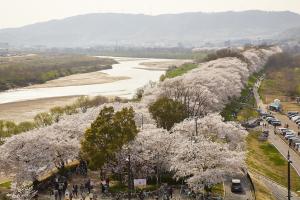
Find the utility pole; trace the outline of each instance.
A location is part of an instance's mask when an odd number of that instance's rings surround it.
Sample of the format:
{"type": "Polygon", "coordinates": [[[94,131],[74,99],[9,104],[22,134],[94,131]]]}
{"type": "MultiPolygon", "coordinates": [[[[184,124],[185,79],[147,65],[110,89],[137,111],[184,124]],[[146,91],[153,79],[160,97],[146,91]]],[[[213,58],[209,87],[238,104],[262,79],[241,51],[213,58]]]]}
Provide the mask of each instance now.
{"type": "Polygon", "coordinates": [[[288,158],[288,200],[291,200],[291,196],[292,198],[291,193],[291,186],[290,171],[290,165],[292,162],[290,159],[290,154],[288,150],[287,160],[288,158]]]}
{"type": "Polygon", "coordinates": [[[143,117],[143,113],[141,113],[142,117],[142,122],[141,129],[143,129],[144,118],[143,117]]]}
{"type": "Polygon", "coordinates": [[[198,128],[197,123],[198,117],[195,117],[195,131],[197,137],[198,135],[198,128]]]}

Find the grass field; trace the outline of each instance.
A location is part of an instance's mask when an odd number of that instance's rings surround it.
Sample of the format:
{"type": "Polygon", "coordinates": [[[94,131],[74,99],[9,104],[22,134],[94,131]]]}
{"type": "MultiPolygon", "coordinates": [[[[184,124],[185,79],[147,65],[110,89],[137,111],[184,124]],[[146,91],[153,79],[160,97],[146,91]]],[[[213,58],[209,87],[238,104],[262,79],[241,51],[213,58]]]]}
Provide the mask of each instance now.
{"type": "Polygon", "coordinates": [[[224,186],[221,182],[220,184],[218,184],[214,186],[213,185],[212,191],[213,195],[220,196],[222,196],[223,198],[224,194],[224,186]]]}
{"type": "Polygon", "coordinates": [[[11,182],[9,181],[7,182],[1,183],[0,185],[0,189],[10,189],[11,187],[11,182]]]}
{"type": "MultiPolygon", "coordinates": [[[[251,132],[247,138],[247,142],[248,152],[246,161],[249,169],[259,173],[265,176],[282,185],[287,186],[287,162],[282,155],[278,152],[276,148],[268,142],[262,142],[258,140],[259,132],[251,132]]],[[[291,174],[291,178],[292,176],[291,182],[292,190],[296,192],[300,190],[300,178],[294,169],[292,167],[291,174]]]]}
{"type": "MultiPolygon", "coordinates": [[[[285,76],[283,74],[287,72],[283,72],[284,69],[281,70],[267,72],[266,78],[263,80],[259,89],[259,94],[265,104],[269,104],[275,100],[273,99],[278,99],[280,100],[282,105],[283,111],[299,111],[300,113],[300,105],[296,103],[296,101],[292,98],[290,93],[286,91],[288,91],[290,87],[290,85],[285,83],[291,81],[292,80],[287,80],[285,76]]],[[[293,73],[295,87],[297,92],[295,92],[300,94],[300,73],[297,67],[296,69],[295,67],[294,71],[288,73],[293,73]]]]}

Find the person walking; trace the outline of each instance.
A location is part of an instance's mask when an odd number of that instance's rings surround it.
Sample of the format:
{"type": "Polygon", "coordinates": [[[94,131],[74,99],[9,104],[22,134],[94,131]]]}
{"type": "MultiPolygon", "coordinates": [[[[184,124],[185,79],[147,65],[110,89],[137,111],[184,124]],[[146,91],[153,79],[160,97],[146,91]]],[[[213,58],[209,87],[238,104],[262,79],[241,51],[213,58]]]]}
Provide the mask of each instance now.
{"type": "Polygon", "coordinates": [[[78,185],[76,184],[74,185],[73,186],[73,196],[76,197],[78,196],[78,185]]]}
{"type": "Polygon", "coordinates": [[[105,184],[106,184],[104,180],[102,180],[101,183],[101,190],[103,194],[105,191],[105,184]]]}
{"type": "Polygon", "coordinates": [[[170,198],[172,199],[173,194],[173,190],[172,186],[169,186],[168,191],[170,198]]]}
{"type": "Polygon", "coordinates": [[[80,186],[80,191],[81,197],[84,192],[84,187],[82,183],[80,186]]]}
{"type": "Polygon", "coordinates": [[[64,196],[64,200],[70,200],[70,193],[68,189],[66,189],[65,192],[64,196]]]}
{"type": "Polygon", "coordinates": [[[85,184],[85,186],[89,194],[91,191],[91,182],[89,178],[85,184]]]}
{"type": "Polygon", "coordinates": [[[109,187],[110,181],[111,180],[107,177],[105,181],[107,186],[109,187]]]}
{"type": "Polygon", "coordinates": [[[59,199],[59,193],[57,189],[54,189],[54,199],[57,200],[59,199]]]}

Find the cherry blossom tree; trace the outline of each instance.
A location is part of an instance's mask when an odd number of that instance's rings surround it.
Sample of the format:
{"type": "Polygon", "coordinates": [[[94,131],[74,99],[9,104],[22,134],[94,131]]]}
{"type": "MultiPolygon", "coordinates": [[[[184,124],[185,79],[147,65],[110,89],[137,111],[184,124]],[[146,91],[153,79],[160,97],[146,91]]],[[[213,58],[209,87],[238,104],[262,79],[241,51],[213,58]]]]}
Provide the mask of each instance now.
{"type": "Polygon", "coordinates": [[[186,137],[177,133],[172,136],[177,138],[172,145],[171,158],[171,169],[175,174],[175,178],[184,178],[189,186],[195,191],[201,190],[206,186],[210,186],[219,183],[223,182],[227,176],[234,175],[240,172],[244,165],[244,152],[240,152],[232,150],[230,150],[227,144],[217,142],[213,142],[209,140],[202,136],[197,136],[192,138],[186,137]]]}
{"type": "MultiPolygon", "coordinates": [[[[159,166],[164,170],[172,170],[177,178],[186,178],[188,184],[195,189],[201,188],[205,185],[219,182],[223,180],[225,175],[238,171],[243,165],[245,136],[248,134],[237,124],[233,122],[223,122],[222,117],[216,113],[220,112],[232,97],[239,97],[251,73],[261,70],[270,55],[280,52],[280,49],[274,47],[269,49],[249,49],[242,52],[243,56],[250,61],[246,63],[238,58],[229,57],[199,64],[199,67],[173,79],[167,79],[161,83],[151,84],[144,88],[143,97],[139,103],[110,103],[83,110],[87,112],[72,112],[72,115],[62,115],[58,122],[46,127],[42,127],[5,139],[5,143],[0,146],[0,171],[15,175],[18,184],[14,190],[22,189],[22,184],[27,181],[31,181],[44,175],[59,167],[62,161],[67,163],[78,158],[81,140],[85,131],[96,118],[104,106],[113,106],[114,110],[118,111],[125,107],[132,107],[135,112],[135,122],[140,131],[134,141],[128,145],[128,149],[120,152],[118,156],[121,168],[125,165],[128,152],[132,157],[133,169],[137,176],[155,173],[154,166],[159,166]],[[148,111],[148,106],[163,95],[181,102],[189,108],[190,118],[174,126],[170,132],[157,128],[155,123],[148,111]],[[196,119],[197,129],[197,136],[194,116],[202,117],[196,119]]],[[[118,167],[114,166],[114,170],[119,171],[118,167]]]]}

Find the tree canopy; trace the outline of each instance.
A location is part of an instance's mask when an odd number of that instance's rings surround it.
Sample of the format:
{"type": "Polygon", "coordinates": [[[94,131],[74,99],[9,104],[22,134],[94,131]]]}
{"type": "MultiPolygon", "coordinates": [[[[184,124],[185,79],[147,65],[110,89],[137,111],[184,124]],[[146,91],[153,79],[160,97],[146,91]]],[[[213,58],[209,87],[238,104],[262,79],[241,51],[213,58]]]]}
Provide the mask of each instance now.
{"type": "Polygon", "coordinates": [[[177,101],[175,101],[166,97],[161,97],[163,98],[160,98],[152,104],[150,105],[149,110],[156,122],[158,127],[161,127],[170,130],[174,124],[182,121],[188,116],[186,108],[183,104],[177,101]]]}
{"type": "Polygon", "coordinates": [[[92,123],[90,128],[85,131],[84,138],[81,143],[81,151],[84,158],[88,160],[89,165],[92,169],[96,169],[101,168],[104,164],[110,160],[114,159],[116,153],[121,149],[123,145],[129,142],[134,139],[138,131],[134,119],[134,112],[132,108],[123,108],[122,110],[115,113],[113,107],[104,107],[101,111],[99,115],[93,123],[92,123]]]}

